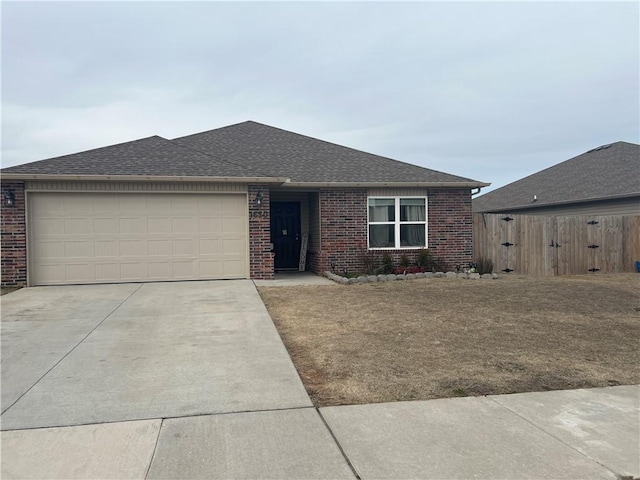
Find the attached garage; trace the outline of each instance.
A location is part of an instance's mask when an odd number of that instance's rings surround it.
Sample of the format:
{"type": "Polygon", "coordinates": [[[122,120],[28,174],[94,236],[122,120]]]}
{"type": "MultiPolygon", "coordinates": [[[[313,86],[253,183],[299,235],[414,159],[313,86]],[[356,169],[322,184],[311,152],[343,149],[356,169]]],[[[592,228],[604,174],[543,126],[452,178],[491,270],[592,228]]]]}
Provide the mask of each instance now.
{"type": "Polygon", "coordinates": [[[214,193],[44,192],[29,192],[27,196],[28,272],[30,285],[46,285],[245,278],[249,278],[248,251],[248,210],[246,193],[214,193]]]}

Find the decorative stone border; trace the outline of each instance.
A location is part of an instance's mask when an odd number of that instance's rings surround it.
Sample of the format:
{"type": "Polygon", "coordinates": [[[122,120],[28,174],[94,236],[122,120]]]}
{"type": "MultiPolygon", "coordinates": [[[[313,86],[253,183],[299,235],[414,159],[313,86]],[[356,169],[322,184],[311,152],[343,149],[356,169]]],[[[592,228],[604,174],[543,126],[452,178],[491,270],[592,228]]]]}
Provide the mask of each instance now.
{"type": "Polygon", "coordinates": [[[457,273],[452,271],[448,272],[429,272],[412,274],[396,275],[397,274],[361,276],[350,278],[344,277],[328,271],[326,271],[324,276],[338,283],[345,284],[370,283],[396,281],[426,278],[445,278],[468,279],[474,280],[483,279],[499,279],[498,275],[494,273],[481,275],[478,273],[457,273]]]}

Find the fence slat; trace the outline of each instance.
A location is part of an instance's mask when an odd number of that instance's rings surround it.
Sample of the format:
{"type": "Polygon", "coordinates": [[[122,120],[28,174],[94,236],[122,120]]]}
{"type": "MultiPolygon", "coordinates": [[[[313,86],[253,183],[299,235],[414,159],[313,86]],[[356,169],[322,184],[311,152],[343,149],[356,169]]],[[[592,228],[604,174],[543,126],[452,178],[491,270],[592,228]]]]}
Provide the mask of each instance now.
{"type": "Polygon", "coordinates": [[[493,260],[496,273],[509,268],[516,273],[535,275],[566,275],[591,273],[588,270],[596,268],[599,273],[619,273],[636,271],[635,261],[640,260],[640,215],[563,216],[509,215],[513,220],[507,222],[503,220],[507,215],[503,214],[483,214],[475,213],[473,226],[475,258],[484,257],[493,260]],[[513,243],[508,247],[503,246],[505,242],[513,243]]]}

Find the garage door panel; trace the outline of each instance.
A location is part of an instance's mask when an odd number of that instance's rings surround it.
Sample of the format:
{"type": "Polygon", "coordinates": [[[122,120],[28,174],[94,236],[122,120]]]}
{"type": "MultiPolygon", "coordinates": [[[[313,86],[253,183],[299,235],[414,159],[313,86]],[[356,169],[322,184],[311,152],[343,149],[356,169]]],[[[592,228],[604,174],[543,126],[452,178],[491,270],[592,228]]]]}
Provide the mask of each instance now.
{"type": "Polygon", "coordinates": [[[94,251],[94,246],[93,241],[87,240],[81,240],[77,241],[68,241],[64,242],[65,258],[70,259],[83,258],[90,259],[95,256],[94,251]]]}
{"type": "Polygon", "coordinates": [[[207,216],[208,217],[200,217],[198,220],[199,223],[198,228],[200,233],[213,233],[222,231],[222,218],[211,217],[207,216]]]}
{"type": "Polygon", "coordinates": [[[135,213],[139,212],[147,214],[148,210],[148,196],[144,195],[136,194],[123,194],[118,197],[119,199],[119,212],[126,212],[135,213]]]}
{"type": "Polygon", "coordinates": [[[43,218],[41,217],[38,223],[34,224],[34,228],[32,228],[30,233],[34,234],[34,238],[42,238],[46,235],[64,235],[65,231],[65,223],[63,218],[43,218]]]}
{"type": "Polygon", "coordinates": [[[191,279],[198,276],[196,270],[196,261],[173,261],[172,264],[173,273],[173,277],[177,279],[191,279]]]}
{"type": "Polygon", "coordinates": [[[194,234],[198,233],[198,223],[195,217],[173,217],[172,220],[172,232],[186,234],[194,234]]]}
{"type": "Polygon", "coordinates": [[[85,235],[93,233],[93,218],[64,218],[64,232],[63,234],[67,236],[72,235],[85,235]]]}
{"type": "Polygon", "coordinates": [[[29,193],[29,267],[30,283],[34,285],[134,281],[234,278],[247,278],[247,212],[245,195],[221,194],[173,194],[41,193],[29,193]]]}
{"type": "Polygon", "coordinates": [[[120,280],[120,265],[115,263],[107,263],[103,264],[99,263],[95,265],[95,277],[96,281],[103,282],[116,282],[120,280]]]}
{"type": "Polygon", "coordinates": [[[226,216],[243,216],[246,208],[246,205],[244,201],[239,201],[239,198],[235,198],[228,196],[223,199],[222,204],[222,210],[221,215],[226,216]]]}
{"type": "Polygon", "coordinates": [[[71,283],[82,282],[86,279],[93,280],[95,279],[93,267],[94,266],[87,263],[71,263],[65,265],[65,280],[71,283]]]}
{"type": "Polygon", "coordinates": [[[93,231],[95,235],[111,235],[119,233],[119,219],[112,217],[105,218],[93,218],[93,231]]]}
{"type": "Polygon", "coordinates": [[[238,217],[228,217],[222,219],[222,232],[226,234],[242,234],[245,228],[244,223],[242,219],[238,217]]]}
{"type": "Polygon", "coordinates": [[[50,259],[54,259],[62,257],[65,257],[65,243],[62,241],[54,241],[50,242],[38,242],[37,246],[40,252],[41,257],[43,260],[50,259]]]}
{"type": "Polygon", "coordinates": [[[244,242],[243,242],[236,238],[231,238],[227,239],[223,239],[222,244],[222,256],[235,256],[239,257],[243,255],[245,248],[244,242]]]}
{"type": "Polygon", "coordinates": [[[101,258],[105,257],[110,258],[116,258],[120,256],[119,241],[116,239],[112,240],[94,240],[94,252],[96,258],[101,258]]]}
{"type": "Polygon", "coordinates": [[[172,230],[172,225],[171,218],[165,217],[157,217],[155,218],[147,218],[147,225],[148,227],[147,232],[150,234],[171,234],[172,230]]]}

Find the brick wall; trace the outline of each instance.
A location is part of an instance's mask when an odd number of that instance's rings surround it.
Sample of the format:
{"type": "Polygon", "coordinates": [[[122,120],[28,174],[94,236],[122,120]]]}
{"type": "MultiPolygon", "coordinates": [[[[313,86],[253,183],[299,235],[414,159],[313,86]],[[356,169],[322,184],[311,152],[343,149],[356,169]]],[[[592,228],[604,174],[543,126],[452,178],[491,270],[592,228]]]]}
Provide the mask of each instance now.
{"type": "Polygon", "coordinates": [[[2,182],[1,183],[1,229],[1,286],[26,286],[27,275],[26,240],[25,207],[24,182],[2,182]],[[5,206],[4,192],[9,189],[15,194],[15,207],[9,207],[5,206]]]}
{"type": "Polygon", "coordinates": [[[455,270],[456,266],[466,266],[473,261],[473,253],[471,195],[471,189],[430,189],[428,196],[428,248],[442,270],[455,270]]]}
{"type": "MultiPolygon", "coordinates": [[[[363,272],[363,256],[367,251],[367,189],[352,189],[348,190],[320,190],[321,229],[320,233],[321,245],[317,252],[310,252],[307,260],[308,268],[318,274],[331,269],[341,274],[345,270],[355,273],[363,272]]],[[[455,270],[456,266],[467,266],[472,260],[472,228],[471,195],[470,189],[430,189],[428,193],[428,247],[438,270],[455,270]]],[[[402,256],[406,255],[413,264],[418,255],[418,250],[386,250],[376,251],[373,255],[380,261],[385,252],[391,253],[395,266],[399,264],[402,256]]]]}
{"type": "Polygon", "coordinates": [[[250,278],[255,279],[273,279],[274,273],[274,255],[271,251],[270,246],[270,198],[268,186],[262,185],[249,185],[248,190],[249,212],[249,246],[250,278]],[[262,194],[261,204],[257,205],[256,198],[259,192],[262,194]]]}
{"type": "Polygon", "coordinates": [[[327,190],[319,191],[320,216],[320,250],[311,255],[309,259],[309,268],[319,274],[325,271],[333,269],[338,272],[342,272],[346,269],[351,272],[356,272],[362,269],[362,255],[367,249],[367,189],[327,190]]]}

